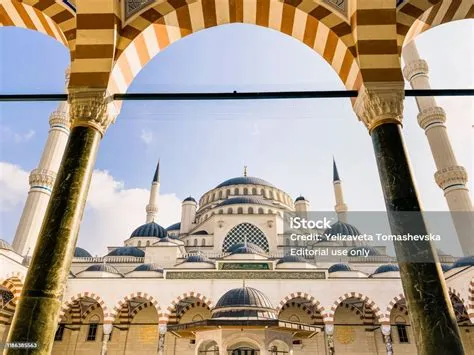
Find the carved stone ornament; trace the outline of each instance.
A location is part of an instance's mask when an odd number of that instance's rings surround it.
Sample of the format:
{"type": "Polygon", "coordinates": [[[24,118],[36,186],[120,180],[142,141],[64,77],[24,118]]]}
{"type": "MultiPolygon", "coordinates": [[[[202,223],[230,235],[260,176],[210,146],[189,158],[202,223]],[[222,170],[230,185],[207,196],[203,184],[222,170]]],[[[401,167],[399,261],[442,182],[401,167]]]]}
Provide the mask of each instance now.
{"type": "Polygon", "coordinates": [[[420,126],[422,128],[425,130],[437,126],[444,125],[446,118],[446,114],[443,108],[439,107],[431,107],[422,111],[417,115],[417,119],[420,126]]]}
{"type": "Polygon", "coordinates": [[[38,186],[46,188],[50,190],[53,188],[56,177],[56,173],[52,171],[45,169],[35,169],[33,170],[32,170],[29,177],[29,181],[30,187],[38,186]]]}
{"type": "Polygon", "coordinates": [[[51,128],[57,127],[59,126],[65,129],[69,129],[70,125],[70,120],[68,116],[67,112],[61,111],[55,110],[57,111],[53,111],[50,115],[49,122],[51,128]]]}
{"type": "Polygon", "coordinates": [[[385,85],[375,88],[366,88],[364,87],[359,90],[359,94],[354,105],[354,110],[358,117],[366,126],[370,134],[373,129],[382,124],[389,123],[393,123],[402,124],[403,105],[404,95],[403,83],[395,83],[390,85],[385,85]]]}
{"type": "Polygon", "coordinates": [[[468,178],[467,173],[464,167],[460,166],[451,166],[453,167],[444,168],[440,170],[435,173],[435,180],[439,187],[444,190],[450,187],[456,186],[464,188],[464,187],[467,182],[468,178]]]}
{"type": "Polygon", "coordinates": [[[114,122],[116,115],[114,108],[112,97],[107,95],[106,91],[102,90],[74,90],[70,89],[69,98],[71,127],[73,128],[77,126],[88,126],[96,129],[103,135],[110,124],[114,122]]]}
{"type": "Polygon", "coordinates": [[[403,74],[406,80],[411,81],[415,76],[420,75],[427,75],[429,71],[428,65],[426,61],[422,59],[420,59],[412,61],[405,66],[403,70],[403,74]]]}

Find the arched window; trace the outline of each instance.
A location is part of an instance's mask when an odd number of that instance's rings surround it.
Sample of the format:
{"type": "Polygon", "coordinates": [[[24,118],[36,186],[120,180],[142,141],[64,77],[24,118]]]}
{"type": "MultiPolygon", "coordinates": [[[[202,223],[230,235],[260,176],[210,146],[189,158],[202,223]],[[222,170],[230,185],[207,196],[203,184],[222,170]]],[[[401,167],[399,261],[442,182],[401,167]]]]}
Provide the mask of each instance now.
{"type": "Polygon", "coordinates": [[[238,188],[235,188],[234,191],[234,195],[239,195],[239,191],[238,188]]]}
{"type": "Polygon", "coordinates": [[[219,190],[219,199],[222,199],[223,195],[222,189],[220,192],[219,190]]]}
{"type": "Polygon", "coordinates": [[[206,246],[206,241],[207,240],[203,239],[201,241],[201,246],[206,246]]]}
{"type": "Polygon", "coordinates": [[[256,188],[252,188],[252,194],[255,195],[257,194],[257,189],[256,188]]]}
{"type": "Polygon", "coordinates": [[[223,210],[221,210],[223,209],[219,210],[218,214],[223,214],[223,210]]]}
{"type": "Polygon", "coordinates": [[[273,191],[269,191],[270,198],[273,199],[274,199],[274,196],[273,191]]]}
{"type": "Polygon", "coordinates": [[[190,239],[186,240],[186,246],[189,246],[189,240],[190,239]]]}
{"type": "Polygon", "coordinates": [[[142,245],[141,241],[138,241],[138,247],[141,247],[141,243],[142,245]]]}
{"type": "Polygon", "coordinates": [[[253,208],[251,207],[249,207],[248,210],[248,214],[253,214],[254,212],[253,208]]]}
{"type": "Polygon", "coordinates": [[[263,187],[260,191],[260,195],[265,196],[265,193],[263,187]]]}
{"type": "Polygon", "coordinates": [[[146,244],[146,246],[150,246],[150,241],[147,241],[146,244]]]}
{"type": "Polygon", "coordinates": [[[258,210],[258,214],[264,214],[264,212],[263,208],[259,208],[258,210]]]}
{"type": "Polygon", "coordinates": [[[228,208],[227,213],[228,214],[232,214],[233,212],[232,208],[228,208]]]}
{"type": "Polygon", "coordinates": [[[237,214],[243,214],[243,208],[241,207],[240,206],[237,210],[237,214]]]}
{"type": "Polygon", "coordinates": [[[227,189],[226,192],[226,197],[228,197],[231,193],[230,189],[227,189]]]}
{"type": "Polygon", "coordinates": [[[249,223],[242,223],[233,227],[226,236],[223,243],[222,250],[223,252],[227,252],[229,248],[233,245],[246,242],[255,244],[261,247],[264,251],[268,252],[269,248],[268,241],[263,231],[254,225],[249,223]]]}
{"type": "Polygon", "coordinates": [[[244,195],[248,195],[248,188],[244,188],[243,193],[244,195]]]}
{"type": "Polygon", "coordinates": [[[194,239],[194,246],[198,246],[198,239],[194,239]]]}

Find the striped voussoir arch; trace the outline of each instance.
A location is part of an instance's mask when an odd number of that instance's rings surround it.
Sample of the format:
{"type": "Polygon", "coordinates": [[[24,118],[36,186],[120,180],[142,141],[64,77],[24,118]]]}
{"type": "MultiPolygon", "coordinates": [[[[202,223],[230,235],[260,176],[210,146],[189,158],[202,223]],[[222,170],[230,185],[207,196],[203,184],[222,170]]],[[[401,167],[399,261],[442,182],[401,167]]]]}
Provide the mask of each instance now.
{"type": "Polygon", "coordinates": [[[184,293],[180,296],[179,296],[171,302],[171,303],[164,312],[163,318],[165,318],[168,322],[173,313],[175,313],[176,307],[179,303],[181,301],[191,298],[197,299],[197,300],[201,301],[202,305],[207,307],[207,308],[211,309],[215,306],[213,306],[213,302],[208,298],[202,294],[198,292],[190,291],[191,292],[184,293]]]}
{"type": "Polygon", "coordinates": [[[385,320],[384,315],[374,301],[368,297],[358,292],[349,292],[351,293],[346,293],[338,298],[332,305],[330,309],[326,314],[324,318],[324,323],[333,323],[336,310],[346,299],[354,298],[364,302],[371,310],[375,315],[375,320],[381,323],[385,320]]]}
{"type": "Polygon", "coordinates": [[[102,298],[94,293],[88,292],[81,292],[71,298],[65,302],[63,304],[60,311],[60,318],[64,318],[66,312],[72,308],[74,304],[78,304],[81,299],[90,299],[96,301],[102,309],[104,317],[104,320],[109,320],[111,317],[108,308],[102,298]]]}
{"type": "Polygon", "coordinates": [[[325,310],[323,306],[321,305],[319,301],[309,294],[305,292],[294,292],[286,296],[281,300],[276,308],[277,313],[280,313],[283,308],[286,304],[292,300],[299,298],[304,299],[310,302],[311,302],[312,306],[315,307],[320,314],[323,315],[325,314],[325,310]]]}
{"type": "Polygon", "coordinates": [[[472,323],[474,323],[474,278],[472,279],[471,279],[468,290],[468,305],[467,309],[468,315],[472,323]]]}
{"type": "Polygon", "coordinates": [[[304,305],[298,302],[295,302],[289,301],[281,308],[280,313],[285,310],[288,309],[299,309],[301,310],[309,316],[311,320],[311,324],[323,324],[323,316],[317,309],[315,313],[311,308],[304,305]]]}
{"type": "MultiPolygon", "coordinates": [[[[418,17],[413,23],[406,33],[401,33],[404,37],[400,36],[399,40],[404,42],[406,44],[412,40],[418,35],[432,28],[445,23],[465,19],[474,18],[474,5],[472,0],[443,0],[430,8],[418,17]]],[[[405,31],[406,27],[402,27],[399,31],[405,31]]]]}
{"type": "Polygon", "coordinates": [[[25,0],[21,1],[11,0],[3,0],[0,4],[0,26],[12,26],[34,30],[54,38],[67,47],[72,47],[75,39],[75,16],[61,4],[53,1],[45,0],[25,0]]]}
{"type": "Polygon", "coordinates": [[[162,3],[141,13],[139,17],[123,28],[117,49],[116,59],[108,87],[111,93],[125,92],[137,74],[155,55],[172,43],[197,31],[215,26],[232,23],[246,23],[270,28],[289,35],[304,43],[317,52],[332,66],[348,89],[358,89],[361,84],[358,64],[354,57],[355,51],[350,25],[342,19],[321,5],[308,0],[296,1],[296,7],[278,0],[200,0],[173,6],[171,1],[162,3]]]}
{"type": "Polygon", "coordinates": [[[383,321],[380,322],[390,322],[391,313],[396,304],[401,301],[405,301],[405,297],[403,293],[400,293],[400,294],[394,297],[389,303],[389,304],[386,309],[385,314],[383,317],[383,321]]]}
{"type": "Polygon", "coordinates": [[[202,302],[198,300],[198,301],[192,303],[182,308],[178,311],[176,306],[168,317],[168,324],[177,324],[183,315],[190,310],[195,309],[200,309],[204,312],[211,312],[210,308],[207,304],[202,302]]]}
{"type": "Polygon", "coordinates": [[[21,293],[23,286],[23,282],[21,277],[19,273],[15,273],[15,274],[8,275],[0,284],[3,287],[9,290],[13,295],[13,299],[15,303],[17,302],[21,294],[21,293]]]}
{"type": "Polygon", "coordinates": [[[157,300],[152,296],[147,293],[141,292],[135,292],[137,293],[132,293],[119,301],[117,303],[113,308],[111,313],[111,317],[114,322],[123,322],[125,314],[124,313],[124,309],[127,310],[126,318],[128,319],[131,311],[132,318],[141,310],[151,305],[157,310],[158,317],[162,316],[162,311],[157,300]],[[143,299],[147,301],[143,304],[132,310],[128,310],[128,303],[134,299],[143,299]]]}

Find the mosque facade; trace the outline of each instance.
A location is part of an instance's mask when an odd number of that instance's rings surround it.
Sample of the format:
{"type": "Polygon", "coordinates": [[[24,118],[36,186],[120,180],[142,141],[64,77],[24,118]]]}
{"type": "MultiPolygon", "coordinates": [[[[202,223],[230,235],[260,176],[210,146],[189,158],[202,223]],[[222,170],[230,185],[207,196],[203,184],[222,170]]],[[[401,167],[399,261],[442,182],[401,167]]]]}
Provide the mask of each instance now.
{"type": "MultiPolygon", "coordinates": [[[[145,223],[133,230],[121,246],[110,246],[106,255],[93,257],[86,249],[76,247],[65,290],[52,354],[187,354],[191,355],[326,354],[415,354],[416,349],[396,260],[386,252],[385,247],[359,242],[340,242],[318,241],[320,245],[357,252],[338,262],[314,256],[303,257],[291,254],[291,250],[308,250],[314,245],[309,242],[294,242],[285,227],[288,216],[307,216],[311,204],[302,196],[293,199],[289,194],[263,179],[247,176],[246,170],[242,176],[226,180],[205,193],[197,200],[190,196],[182,201],[181,220],[170,226],[162,227],[157,219],[160,183],[158,163],[151,186],[149,202],[145,207],[145,223]]],[[[457,258],[444,254],[439,256],[467,354],[473,354],[474,289],[472,280],[474,276],[473,257],[457,258]]],[[[2,240],[0,252],[2,287],[2,310],[0,321],[0,340],[5,341],[30,259],[2,240]]],[[[337,235],[354,236],[363,234],[356,227],[346,222],[347,207],[343,197],[342,183],[334,161],[335,222],[320,235],[337,235]]]]}

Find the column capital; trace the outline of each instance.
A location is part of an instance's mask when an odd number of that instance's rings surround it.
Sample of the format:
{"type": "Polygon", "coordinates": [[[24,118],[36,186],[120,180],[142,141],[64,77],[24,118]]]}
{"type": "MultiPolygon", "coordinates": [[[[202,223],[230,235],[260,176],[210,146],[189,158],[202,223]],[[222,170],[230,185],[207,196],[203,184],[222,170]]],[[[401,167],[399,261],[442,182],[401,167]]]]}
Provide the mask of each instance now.
{"type": "Polygon", "coordinates": [[[56,173],[52,171],[45,169],[35,169],[30,172],[29,180],[30,188],[38,188],[46,190],[50,193],[52,190],[56,177],[56,173]]]}
{"type": "Polygon", "coordinates": [[[373,129],[382,124],[389,123],[394,123],[401,124],[402,120],[404,93],[403,83],[389,83],[389,84],[371,88],[363,87],[360,89],[354,105],[354,110],[360,121],[364,123],[368,129],[370,134],[373,129]]]}
{"type": "Polygon", "coordinates": [[[443,108],[439,107],[430,107],[426,109],[421,111],[420,111],[417,117],[418,122],[421,128],[422,128],[426,131],[427,129],[431,128],[436,125],[436,126],[443,125],[443,127],[446,120],[446,114],[443,108]]]}
{"type": "Polygon", "coordinates": [[[333,335],[334,331],[334,324],[325,324],[324,326],[324,330],[327,335],[333,335]]]}
{"type": "Polygon", "coordinates": [[[104,323],[103,326],[103,333],[106,335],[110,335],[112,331],[113,327],[113,324],[111,323],[104,323]]]}
{"type": "Polygon", "coordinates": [[[426,61],[422,59],[417,59],[419,60],[414,60],[406,64],[404,68],[403,69],[403,74],[405,78],[407,81],[411,81],[415,76],[422,75],[428,75],[429,71],[428,65],[426,61]]]}
{"type": "Polygon", "coordinates": [[[382,324],[381,327],[381,331],[384,336],[390,335],[391,333],[391,325],[389,324],[382,324]]]}
{"type": "Polygon", "coordinates": [[[67,112],[56,110],[57,111],[53,111],[50,115],[49,121],[50,127],[51,129],[56,128],[62,128],[68,130],[69,130],[70,126],[71,123],[67,112]]]}
{"type": "Polygon", "coordinates": [[[69,89],[70,117],[71,125],[72,127],[81,126],[91,127],[100,132],[102,136],[103,136],[107,128],[115,121],[116,113],[112,98],[105,90],[99,89],[79,89],[69,89]]]}
{"type": "Polygon", "coordinates": [[[455,187],[455,186],[464,188],[467,182],[468,178],[467,173],[464,167],[460,166],[453,166],[444,168],[437,171],[434,176],[435,180],[439,187],[445,190],[451,187],[455,187]]]}

